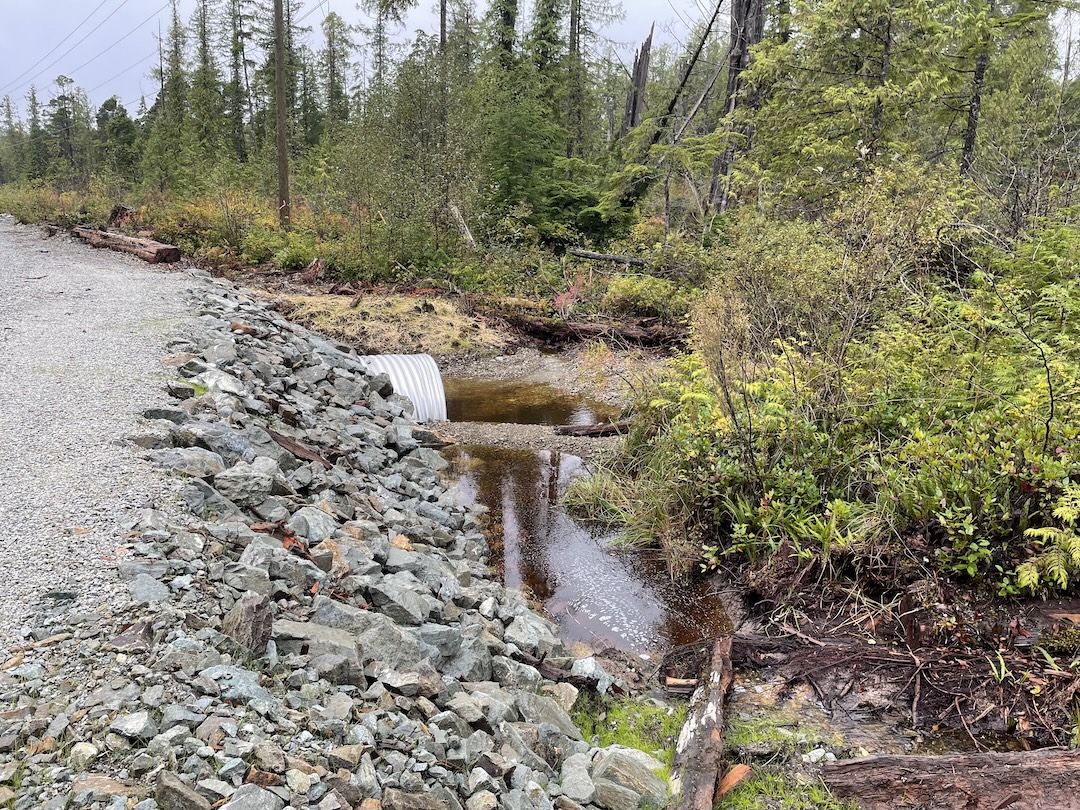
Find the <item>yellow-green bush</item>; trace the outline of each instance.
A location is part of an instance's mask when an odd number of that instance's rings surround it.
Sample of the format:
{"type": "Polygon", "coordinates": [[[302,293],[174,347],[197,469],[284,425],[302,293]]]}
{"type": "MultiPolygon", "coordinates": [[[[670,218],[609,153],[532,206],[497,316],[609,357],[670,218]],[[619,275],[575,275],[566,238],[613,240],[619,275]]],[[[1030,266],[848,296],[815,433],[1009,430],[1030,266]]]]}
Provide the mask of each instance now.
{"type": "Polygon", "coordinates": [[[686,315],[689,303],[688,295],[681,287],[669,280],[648,275],[618,275],[610,279],[601,305],[613,314],[624,316],[660,317],[670,321],[678,320],[686,315]]]}
{"type": "MultiPolygon", "coordinates": [[[[971,264],[962,287],[927,264],[921,276],[906,275],[919,257],[933,256],[930,242],[910,251],[904,267],[897,266],[893,284],[869,299],[847,279],[862,278],[859,262],[891,262],[882,251],[876,259],[815,225],[762,222],[769,232],[750,234],[760,249],[732,272],[744,280],[722,279],[695,309],[695,351],[673,362],[666,377],[640,404],[644,424],[613,469],[631,479],[621,489],[685,490],[682,535],[704,538],[704,557],[714,564],[732,553],[768,566],[792,559],[797,567],[814,563],[836,576],[857,575],[881,588],[898,587],[897,575],[924,576],[927,567],[1014,593],[1022,588],[1069,587],[1080,572],[1080,544],[1073,539],[1075,496],[1054,505],[1080,474],[1076,448],[1080,416],[1073,392],[1080,386],[1080,283],[1074,271],[1080,251],[1080,230],[1066,226],[1047,229],[1009,251],[957,245],[971,264]],[[744,292],[755,270],[765,278],[760,287],[744,292]]],[[[881,251],[888,239],[866,250],[881,251]]]]}

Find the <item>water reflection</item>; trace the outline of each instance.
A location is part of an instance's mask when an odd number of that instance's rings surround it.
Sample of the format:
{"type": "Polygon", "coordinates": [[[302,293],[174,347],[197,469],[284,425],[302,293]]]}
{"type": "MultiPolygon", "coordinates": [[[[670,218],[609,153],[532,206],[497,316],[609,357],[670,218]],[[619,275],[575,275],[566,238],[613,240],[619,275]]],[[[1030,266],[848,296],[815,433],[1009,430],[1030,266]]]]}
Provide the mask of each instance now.
{"type": "Polygon", "coordinates": [[[618,409],[604,403],[575,396],[545,384],[525,384],[508,381],[448,377],[443,380],[447,403],[447,418],[451,421],[461,421],[553,425],[589,425],[619,416],[618,409]]]}
{"type": "Polygon", "coordinates": [[[704,639],[723,631],[724,614],[719,602],[702,588],[672,585],[662,563],[641,554],[609,550],[613,534],[589,530],[574,521],[558,505],[559,497],[573,478],[586,474],[580,458],[556,452],[506,449],[477,446],[455,447],[444,451],[455,471],[461,500],[482,503],[490,509],[493,559],[508,587],[527,589],[560,622],[562,638],[568,643],[582,641],[632,652],[652,651],[704,639]]]}

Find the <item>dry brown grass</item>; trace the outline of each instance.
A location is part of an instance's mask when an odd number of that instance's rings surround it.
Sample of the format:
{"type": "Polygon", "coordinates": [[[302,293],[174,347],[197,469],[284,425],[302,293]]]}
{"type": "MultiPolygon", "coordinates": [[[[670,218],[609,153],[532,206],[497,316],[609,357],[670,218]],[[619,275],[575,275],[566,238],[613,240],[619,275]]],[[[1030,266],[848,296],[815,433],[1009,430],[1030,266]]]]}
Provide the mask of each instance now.
{"type": "Polygon", "coordinates": [[[498,353],[508,342],[506,337],[487,325],[479,318],[465,314],[453,303],[442,298],[392,295],[366,295],[353,307],[351,297],[336,295],[289,295],[281,296],[291,318],[332,337],[354,346],[363,353],[427,353],[440,358],[479,353],[498,353]]]}

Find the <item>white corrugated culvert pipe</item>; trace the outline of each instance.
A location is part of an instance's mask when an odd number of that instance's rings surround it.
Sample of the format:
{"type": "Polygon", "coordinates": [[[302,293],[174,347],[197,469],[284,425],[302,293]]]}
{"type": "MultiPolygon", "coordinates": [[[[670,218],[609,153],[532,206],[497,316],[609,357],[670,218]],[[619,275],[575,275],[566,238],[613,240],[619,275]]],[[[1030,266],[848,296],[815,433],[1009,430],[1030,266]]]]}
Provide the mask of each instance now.
{"type": "Polygon", "coordinates": [[[360,359],[373,374],[384,373],[389,377],[396,393],[407,397],[413,402],[416,421],[421,422],[445,420],[447,415],[445,392],[440,372],[433,358],[427,354],[399,355],[364,355],[360,359]]]}

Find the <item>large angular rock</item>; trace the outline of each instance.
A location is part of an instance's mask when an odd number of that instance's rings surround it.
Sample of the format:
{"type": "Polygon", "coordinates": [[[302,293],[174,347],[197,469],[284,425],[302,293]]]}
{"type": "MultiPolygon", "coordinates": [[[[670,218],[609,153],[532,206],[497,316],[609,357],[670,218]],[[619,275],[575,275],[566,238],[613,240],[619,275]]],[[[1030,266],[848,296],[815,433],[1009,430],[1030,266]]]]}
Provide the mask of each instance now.
{"type": "Polygon", "coordinates": [[[320,595],[316,597],[313,603],[315,609],[311,617],[313,622],[323,625],[344,630],[354,635],[361,646],[366,660],[382,662],[395,669],[408,669],[421,660],[420,645],[415,636],[397,626],[391,619],[377,612],[362,610],[320,595]]]}
{"type": "Polygon", "coordinates": [[[283,810],[285,802],[275,794],[253,784],[245,784],[238,788],[228,801],[219,810],[283,810]]]}
{"type": "Polygon", "coordinates": [[[573,740],[582,740],[581,733],[567,713],[554,700],[537,694],[526,692],[518,692],[515,696],[515,706],[526,721],[538,725],[544,723],[554,726],[559,732],[573,740]]]}
{"type": "Polygon", "coordinates": [[[257,457],[250,464],[242,461],[237,462],[234,466],[215,476],[213,485],[221,495],[240,505],[250,506],[260,503],[270,496],[274,488],[276,478],[282,476],[278,463],[266,457],[257,457]]]}
{"type": "Polygon", "coordinates": [[[194,383],[204,386],[212,393],[220,393],[229,394],[241,398],[247,397],[249,393],[248,389],[243,382],[234,376],[215,368],[209,368],[192,378],[194,383]]]}
{"type": "MultiPolygon", "coordinates": [[[[279,620],[273,623],[273,634],[279,651],[283,653],[295,653],[319,657],[325,655],[339,656],[345,663],[346,669],[336,677],[345,676],[345,682],[360,685],[364,684],[362,661],[362,649],[354,636],[347,631],[314,622],[299,622],[288,620],[279,620]]],[[[332,668],[341,671],[341,665],[336,661],[332,668]]]]}
{"type": "Polygon", "coordinates": [[[239,462],[251,462],[255,457],[255,450],[251,442],[240,432],[223,424],[200,421],[189,421],[181,424],[173,430],[172,439],[174,445],[178,447],[200,447],[219,455],[226,465],[233,465],[239,462]]]}
{"type": "Polygon", "coordinates": [[[389,788],[383,791],[382,810],[448,810],[448,805],[434,796],[430,793],[410,793],[394,788],[389,788]]]}
{"type": "Polygon", "coordinates": [[[149,456],[153,461],[166,468],[175,472],[195,478],[205,478],[214,476],[224,471],[226,467],[224,462],[220,455],[202,448],[193,447],[191,448],[175,448],[150,452],[149,456]]]}
{"type": "Polygon", "coordinates": [[[663,771],[663,764],[645,752],[619,746],[614,746],[599,752],[593,765],[592,776],[597,792],[596,801],[611,810],[623,810],[626,799],[623,791],[630,791],[636,796],[635,807],[663,807],[667,801],[667,784],[658,774],[663,771]],[[614,785],[623,790],[612,790],[608,783],[614,785]]]}
{"type": "Polygon", "coordinates": [[[519,648],[539,658],[543,658],[554,653],[561,653],[564,648],[561,642],[554,634],[549,623],[541,617],[532,613],[527,613],[515,617],[507,627],[504,634],[504,641],[515,644],[519,648]]]}
{"type": "Polygon", "coordinates": [[[128,588],[132,601],[138,604],[156,604],[168,600],[170,593],[168,586],[148,574],[140,573],[127,583],[128,588]]]}
{"type": "Polygon", "coordinates": [[[306,506],[294,513],[287,524],[297,535],[305,539],[309,545],[315,545],[332,536],[339,527],[337,520],[331,515],[313,506],[306,506]]]}
{"type": "Polygon", "coordinates": [[[171,772],[163,770],[158,773],[154,796],[160,810],[211,810],[211,804],[208,800],[201,796],[171,772]]]}
{"type": "Polygon", "coordinates": [[[240,562],[234,562],[225,567],[223,578],[225,584],[242,592],[250,591],[260,595],[267,596],[271,593],[270,573],[267,569],[246,565],[240,562]]]}
{"type": "Polygon", "coordinates": [[[562,766],[560,778],[560,783],[564,795],[573,800],[582,804],[590,803],[595,795],[596,789],[589,772],[592,760],[590,754],[578,753],[567,757],[562,766]]]}
{"type": "Polygon", "coordinates": [[[571,673],[594,681],[598,692],[605,695],[614,683],[612,676],[608,674],[594,657],[588,657],[573,661],[571,673]]]}
{"type": "Polygon", "coordinates": [[[647,810],[651,808],[657,810],[664,805],[653,805],[644,800],[644,797],[632,790],[607,779],[599,778],[594,780],[594,803],[608,810],[647,810]]]}
{"type": "Polygon", "coordinates": [[[420,625],[426,620],[430,612],[430,605],[417,591],[414,586],[415,579],[402,572],[381,579],[369,589],[372,601],[381,611],[395,622],[404,625],[420,625]]]}
{"type": "Polygon", "coordinates": [[[120,715],[109,726],[109,731],[131,739],[150,739],[159,733],[158,727],[146,710],[130,714],[120,715]]]}
{"type": "Polygon", "coordinates": [[[214,681],[220,690],[222,699],[252,704],[273,705],[276,701],[269,691],[260,685],[258,673],[238,667],[225,665],[218,665],[203,669],[200,675],[214,681]]]}
{"type": "Polygon", "coordinates": [[[254,654],[261,655],[266,651],[267,644],[272,634],[273,615],[270,601],[266,595],[247,595],[237,601],[223,619],[221,631],[254,654]]]}

